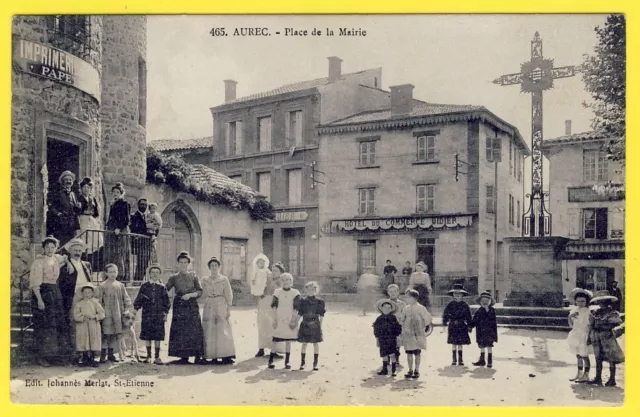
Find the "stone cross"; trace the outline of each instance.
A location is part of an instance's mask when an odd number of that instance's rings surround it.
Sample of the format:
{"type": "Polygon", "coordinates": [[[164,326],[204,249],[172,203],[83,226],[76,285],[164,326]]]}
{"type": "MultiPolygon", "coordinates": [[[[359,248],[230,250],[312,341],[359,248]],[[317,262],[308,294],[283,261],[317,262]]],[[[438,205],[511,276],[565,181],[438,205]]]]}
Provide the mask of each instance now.
{"type": "Polygon", "coordinates": [[[545,194],[543,190],[543,164],[542,151],[543,129],[543,91],[553,88],[553,79],[571,77],[580,71],[580,67],[576,66],[553,67],[553,59],[543,58],[542,47],[542,41],[537,31],[531,43],[531,60],[522,64],[520,73],[503,75],[492,82],[502,86],[520,84],[522,92],[531,94],[532,104],[532,155],[531,184],[530,203],[528,211],[523,215],[523,236],[543,236],[551,234],[551,214],[546,210],[545,201],[545,194]]]}

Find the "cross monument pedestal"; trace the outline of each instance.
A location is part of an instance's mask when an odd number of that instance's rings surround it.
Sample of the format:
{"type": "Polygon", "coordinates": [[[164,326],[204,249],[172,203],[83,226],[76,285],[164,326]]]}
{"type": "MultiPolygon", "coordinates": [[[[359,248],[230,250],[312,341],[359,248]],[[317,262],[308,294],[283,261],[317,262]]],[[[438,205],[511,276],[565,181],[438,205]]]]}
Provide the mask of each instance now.
{"type": "Polygon", "coordinates": [[[508,249],[509,257],[508,261],[510,282],[511,286],[509,294],[502,304],[506,307],[563,307],[562,260],[560,255],[569,239],[560,237],[514,237],[505,239],[508,249]]]}

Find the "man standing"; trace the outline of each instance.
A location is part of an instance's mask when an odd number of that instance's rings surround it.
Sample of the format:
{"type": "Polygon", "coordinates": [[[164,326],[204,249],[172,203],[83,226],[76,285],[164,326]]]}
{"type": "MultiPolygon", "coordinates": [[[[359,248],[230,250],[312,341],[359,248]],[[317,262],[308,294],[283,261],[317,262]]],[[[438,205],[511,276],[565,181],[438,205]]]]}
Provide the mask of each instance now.
{"type": "Polygon", "coordinates": [[[387,260],[386,265],[383,270],[384,278],[382,282],[382,286],[381,291],[388,297],[387,287],[395,282],[395,274],[398,272],[395,266],[393,265],[391,260],[387,260]]]}
{"type": "MultiPolygon", "coordinates": [[[[143,281],[145,277],[147,267],[150,261],[151,253],[151,241],[150,237],[144,237],[134,236],[132,239],[132,252],[136,257],[136,266],[134,278],[135,281],[143,281]]],[[[139,199],[137,203],[138,209],[131,217],[130,228],[131,233],[145,236],[149,236],[147,232],[147,227],[145,217],[148,205],[147,199],[143,197],[139,199]]]]}
{"type": "MultiPolygon", "coordinates": [[[[82,239],[77,238],[70,241],[67,246],[70,256],[67,262],[61,267],[58,282],[62,297],[64,307],[69,321],[70,349],[70,355],[75,351],[75,322],[73,317],[73,313],[75,305],[82,297],[81,290],[85,284],[90,283],[91,275],[91,268],[89,263],[81,260],[82,254],[86,249],[86,246],[82,239]]],[[[75,363],[80,359],[76,356],[75,363]]]]}
{"type": "Polygon", "coordinates": [[[72,189],[73,184],[75,180],[75,174],[69,171],[64,171],[59,178],[60,189],[49,194],[48,197],[47,234],[52,235],[58,239],[61,247],[75,237],[77,232],[80,228],[79,218],[78,216],[81,211],[81,205],[72,189]]]}
{"type": "Polygon", "coordinates": [[[623,302],[622,293],[619,287],[618,288],[618,283],[617,281],[613,281],[611,285],[610,294],[611,295],[617,298],[617,301],[613,303],[613,308],[617,311],[621,312],[624,310],[624,306],[623,302]]]}

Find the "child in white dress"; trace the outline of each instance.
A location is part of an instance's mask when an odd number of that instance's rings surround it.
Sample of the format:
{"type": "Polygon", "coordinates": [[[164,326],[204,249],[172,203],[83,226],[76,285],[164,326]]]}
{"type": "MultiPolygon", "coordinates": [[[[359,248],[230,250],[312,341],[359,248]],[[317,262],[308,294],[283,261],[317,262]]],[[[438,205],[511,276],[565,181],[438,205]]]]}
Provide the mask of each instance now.
{"type": "Polygon", "coordinates": [[[587,343],[589,335],[589,318],[591,314],[588,305],[593,296],[590,291],[579,288],[575,288],[571,293],[571,298],[574,298],[575,306],[571,310],[568,319],[572,329],[569,334],[567,340],[570,351],[577,356],[577,373],[575,377],[569,380],[580,383],[589,382],[590,361],[587,343]]]}
{"type": "Polygon", "coordinates": [[[105,311],[98,301],[94,296],[95,287],[92,284],[88,283],[81,288],[83,299],[77,302],[74,308],[74,319],[76,323],[76,330],[75,339],[77,352],[82,354],[83,359],[80,366],[88,366],[97,367],[98,363],[95,360],[96,355],[100,354],[102,341],[100,321],[105,318],[105,311]]]}
{"type": "MultiPolygon", "coordinates": [[[[293,276],[289,273],[284,273],[280,276],[282,287],[274,290],[272,305],[271,304],[274,316],[273,328],[274,326],[273,339],[274,343],[285,342],[285,365],[284,369],[291,369],[290,363],[291,343],[298,340],[298,323],[299,317],[297,313],[298,304],[300,297],[300,292],[292,287],[293,283],[293,276]]],[[[272,370],[275,366],[273,362],[276,353],[272,350],[270,354],[268,366],[272,370]]]]}

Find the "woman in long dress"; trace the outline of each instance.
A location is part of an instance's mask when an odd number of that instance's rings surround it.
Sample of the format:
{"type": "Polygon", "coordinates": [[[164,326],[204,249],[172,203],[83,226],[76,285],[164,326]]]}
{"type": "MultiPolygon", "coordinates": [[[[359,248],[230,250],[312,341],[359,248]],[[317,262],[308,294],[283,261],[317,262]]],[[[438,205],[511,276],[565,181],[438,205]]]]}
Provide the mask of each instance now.
{"type": "Polygon", "coordinates": [[[199,278],[192,272],[188,272],[188,267],[191,262],[191,258],[188,252],[182,251],[177,258],[179,272],[171,276],[166,285],[167,292],[174,288],[175,292],[173,300],[173,310],[169,341],[169,356],[181,358],[174,364],[189,364],[189,357],[195,357],[195,363],[201,363],[201,358],[203,351],[204,335],[197,300],[202,294],[202,289],[199,278]]]}
{"type": "Polygon", "coordinates": [[[231,325],[229,321],[230,313],[230,309],[233,299],[233,294],[231,286],[227,277],[223,275],[219,274],[220,262],[217,258],[213,257],[208,261],[208,266],[211,272],[211,277],[205,277],[202,281],[202,298],[204,298],[204,307],[202,319],[202,323],[204,334],[204,354],[203,359],[212,359],[212,363],[217,363],[218,359],[221,359],[223,365],[234,364],[233,359],[235,359],[235,348],[231,325]]]}
{"type": "Polygon", "coordinates": [[[122,281],[129,277],[130,242],[129,243],[130,206],[128,202],[124,200],[125,190],[122,183],[116,183],[112,188],[112,192],[113,200],[110,207],[109,216],[106,226],[105,251],[106,263],[114,263],[118,268],[119,273],[118,280],[122,281]]]}
{"type": "Polygon", "coordinates": [[[62,264],[69,262],[67,258],[56,254],[59,241],[50,235],[41,242],[45,253],[37,257],[32,264],[29,277],[29,287],[33,294],[31,302],[35,338],[38,351],[37,362],[40,366],[49,366],[49,362],[56,362],[65,364],[70,349],[69,342],[69,329],[68,314],[64,311],[62,295],[57,282],[62,264]]]}
{"type": "Polygon", "coordinates": [[[252,269],[250,277],[251,292],[258,300],[257,316],[258,338],[258,342],[259,348],[256,357],[261,357],[265,356],[265,349],[275,350],[273,339],[273,314],[271,306],[274,292],[278,286],[279,277],[284,271],[284,266],[280,263],[273,265],[273,272],[269,272],[269,259],[263,254],[258,254],[254,259],[252,263],[252,269]]]}
{"type": "Polygon", "coordinates": [[[422,261],[415,264],[415,271],[411,274],[409,282],[409,288],[417,291],[419,295],[418,298],[418,303],[426,307],[429,312],[431,307],[429,296],[432,291],[430,276],[427,272],[427,267],[422,261]]]}
{"type": "MultiPolygon", "coordinates": [[[[98,220],[99,216],[99,212],[97,200],[92,194],[93,186],[93,180],[89,177],[85,177],[80,184],[80,193],[77,198],[81,206],[81,211],[79,215],[80,231],[80,235],[88,230],[101,230],[102,228],[98,220]]],[[[101,232],[88,232],[83,238],[91,253],[96,251],[103,247],[103,237],[101,232]]]]}

